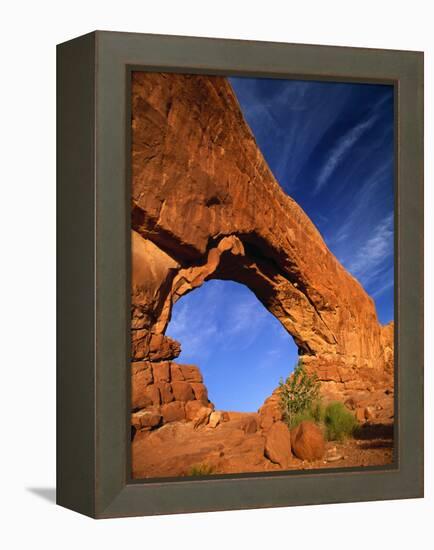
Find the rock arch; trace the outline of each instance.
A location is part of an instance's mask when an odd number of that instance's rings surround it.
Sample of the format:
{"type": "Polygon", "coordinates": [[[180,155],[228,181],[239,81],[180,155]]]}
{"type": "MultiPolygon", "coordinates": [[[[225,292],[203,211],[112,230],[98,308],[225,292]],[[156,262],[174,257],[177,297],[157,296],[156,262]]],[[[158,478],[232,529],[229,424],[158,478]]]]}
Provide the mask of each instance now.
{"type": "Polygon", "coordinates": [[[173,304],[185,294],[212,278],[228,279],[247,285],[293,337],[308,368],[316,370],[323,382],[324,392],[345,397],[356,387],[380,387],[386,376],[390,386],[393,358],[393,326],[382,327],[378,321],[373,301],[355,278],[348,273],[327,247],[316,227],[296,202],[283,192],[266,163],[243,116],[229,83],[224,77],[136,72],[132,78],[132,239],[133,257],[132,302],[133,361],[174,359],[179,352],[179,345],[164,336],[173,304]]]}

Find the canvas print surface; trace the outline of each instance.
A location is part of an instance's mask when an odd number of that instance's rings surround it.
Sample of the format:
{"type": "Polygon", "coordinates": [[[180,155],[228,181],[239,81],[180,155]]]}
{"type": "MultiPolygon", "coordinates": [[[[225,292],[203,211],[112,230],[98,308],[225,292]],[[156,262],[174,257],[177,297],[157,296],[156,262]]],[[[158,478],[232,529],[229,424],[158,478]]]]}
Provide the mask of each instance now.
{"type": "Polygon", "coordinates": [[[390,467],[394,459],[394,88],[389,85],[138,72],[132,73],[131,94],[132,252],[131,477],[141,479],[338,468],[390,467]]]}

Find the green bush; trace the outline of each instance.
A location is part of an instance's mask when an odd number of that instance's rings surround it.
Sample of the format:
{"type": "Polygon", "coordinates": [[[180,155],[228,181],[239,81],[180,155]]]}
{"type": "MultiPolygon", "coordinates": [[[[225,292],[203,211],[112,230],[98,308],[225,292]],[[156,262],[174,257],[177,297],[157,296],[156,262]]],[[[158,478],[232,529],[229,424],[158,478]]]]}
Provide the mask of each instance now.
{"type": "Polygon", "coordinates": [[[315,414],[319,415],[319,409],[315,408],[318,400],[320,388],[320,382],[315,374],[310,375],[306,372],[305,368],[300,360],[293,373],[285,381],[281,380],[279,384],[280,394],[280,404],[284,418],[289,427],[292,428],[299,424],[302,420],[315,420],[315,414]]]}
{"type": "Polygon", "coordinates": [[[286,422],[290,430],[298,426],[301,422],[306,421],[316,422],[316,420],[311,410],[310,409],[306,409],[306,410],[296,413],[292,414],[290,418],[286,420],[286,422]]]}
{"type": "Polygon", "coordinates": [[[210,465],[203,463],[199,464],[197,464],[192,466],[189,470],[187,475],[190,476],[203,476],[212,475],[214,472],[214,467],[210,465]]]}
{"type": "Polygon", "coordinates": [[[312,404],[311,412],[314,421],[318,424],[324,424],[325,418],[325,413],[326,409],[321,400],[319,400],[312,404]]]}
{"type": "Polygon", "coordinates": [[[321,427],[327,440],[332,441],[341,441],[353,435],[359,425],[354,415],[340,402],[334,402],[324,405],[319,398],[320,388],[320,382],[315,374],[309,375],[300,360],[292,375],[287,378],[285,382],[281,380],[279,384],[280,392],[280,404],[285,421],[291,430],[305,420],[314,422],[321,427]]]}
{"type": "Polygon", "coordinates": [[[324,413],[324,420],[326,437],[330,441],[342,441],[348,437],[353,436],[354,432],[358,426],[358,423],[354,415],[347,409],[343,403],[339,402],[333,402],[326,406],[324,413]]]}

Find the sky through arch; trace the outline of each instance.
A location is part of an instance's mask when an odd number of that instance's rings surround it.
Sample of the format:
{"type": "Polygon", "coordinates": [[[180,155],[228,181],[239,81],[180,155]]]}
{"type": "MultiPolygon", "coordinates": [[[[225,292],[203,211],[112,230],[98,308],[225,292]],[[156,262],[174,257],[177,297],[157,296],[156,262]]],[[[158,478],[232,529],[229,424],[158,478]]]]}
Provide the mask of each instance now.
{"type": "Polygon", "coordinates": [[[274,316],[269,312],[246,286],[231,281],[211,280],[181,298],[173,307],[172,318],[165,333],[181,342],[182,352],[177,362],[199,365],[209,392],[209,397],[218,409],[249,412],[256,411],[277,386],[280,378],[288,376],[298,360],[298,349],[292,338],[274,316]]]}

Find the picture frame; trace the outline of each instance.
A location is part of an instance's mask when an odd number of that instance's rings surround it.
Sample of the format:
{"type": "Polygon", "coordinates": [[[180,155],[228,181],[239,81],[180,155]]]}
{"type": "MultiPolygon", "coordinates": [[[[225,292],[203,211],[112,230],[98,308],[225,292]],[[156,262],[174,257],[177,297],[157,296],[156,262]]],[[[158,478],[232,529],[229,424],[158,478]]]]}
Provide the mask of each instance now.
{"type": "Polygon", "coordinates": [[[96,31],[57,46],[58,184],[58,315],[57,402],[57,504],[92,517],[101,518],[409,498],[423,497],[423,53],[418,52],[199,38],[96,31]],[[396,464],[391,468],[280,472],[269,474],[235,474],[194,479],[154,480],[131,480],[129,438],[130,426],[130,235],[130,78],[132,70],[138,70],[350,82],[392,84],[395,90],[395,372],[396,464]]]}

